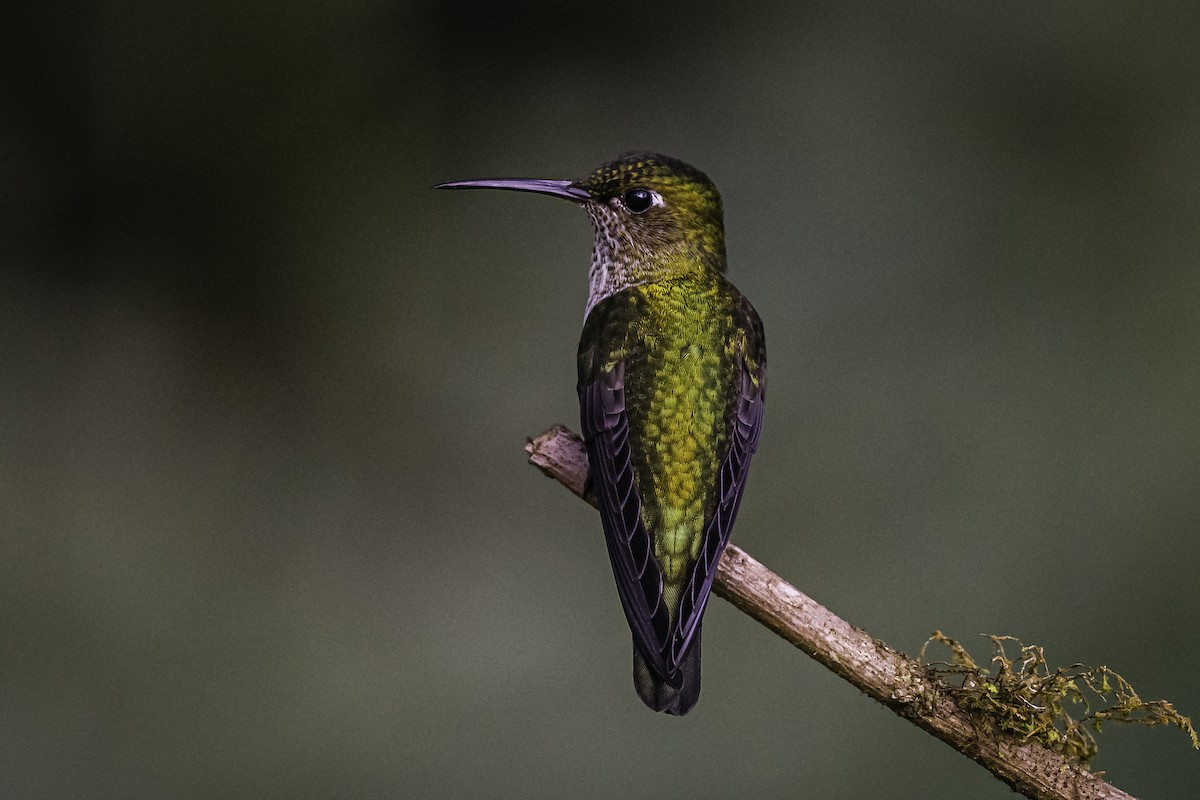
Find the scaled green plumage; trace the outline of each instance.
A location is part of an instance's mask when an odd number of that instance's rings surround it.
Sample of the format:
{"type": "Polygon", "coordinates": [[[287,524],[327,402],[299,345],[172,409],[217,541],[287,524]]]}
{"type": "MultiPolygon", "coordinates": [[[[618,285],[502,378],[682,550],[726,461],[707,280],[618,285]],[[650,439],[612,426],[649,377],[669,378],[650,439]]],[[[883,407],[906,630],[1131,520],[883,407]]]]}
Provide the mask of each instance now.
{"type": "Polygon", "coordinates": [[[703,275],[642,284],[622,291],[594,308],[580,343],[580,380],[587,383],[622,360],[626,363],[625,384],[637,488],[642,501],[642,519],[653,534],[654,552],[668,584],[681,583],[687,566],[697,558],[704,520],[715,505],[709,492],[728,438],[724,413],[735,393],[734,374],[744,333],[733,326],[740,299],[735,289],[717,275],[703,275]]]}

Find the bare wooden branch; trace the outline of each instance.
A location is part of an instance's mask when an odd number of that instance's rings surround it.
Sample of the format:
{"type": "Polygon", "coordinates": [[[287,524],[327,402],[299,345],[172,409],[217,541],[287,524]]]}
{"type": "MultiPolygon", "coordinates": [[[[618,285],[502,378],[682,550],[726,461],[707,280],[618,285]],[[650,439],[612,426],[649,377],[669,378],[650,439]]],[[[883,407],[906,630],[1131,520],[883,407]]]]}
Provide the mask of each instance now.
{"type": "MultiPolygon", "coordinates": [[[[1132,797],[1059,754],[1037,744],[1020,742],[994,733],[982,733],[941,684],[922,665],[854,627],[795,588],[732,543],[721,559],[714,592],[885,706],[984,766],[1016,791],[1036,800],[1132,800],[1132,797]]],[[[584,493],[588,456],[580,438],[563,426],[556,426],[525,445],[530,462],[588,502],[596,503],[584,493]]]]}

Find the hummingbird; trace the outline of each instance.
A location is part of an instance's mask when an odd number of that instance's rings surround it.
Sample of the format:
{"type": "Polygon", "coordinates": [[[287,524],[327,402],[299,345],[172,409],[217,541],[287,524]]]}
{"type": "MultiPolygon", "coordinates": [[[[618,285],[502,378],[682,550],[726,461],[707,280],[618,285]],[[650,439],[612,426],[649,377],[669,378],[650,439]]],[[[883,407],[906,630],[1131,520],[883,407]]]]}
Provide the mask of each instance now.
{"type": "Polygon", "coordinates": [[[766,384],[764,327],[751,303],[727,280],[722,198],[711,180],[700,170],[674,158],[650,152],[628,152],[577,180],[503,179],[456,181],[437,185],[439,189],[489,188],[539,193],[576,203],[589,215],[594,231],[585,319],[576,357],[581,425],[589,460],[589,483],[596,496],[618,594],[632,635],[635,689],[652,710],[682,716],[696,704],[700,689],[701,625],[719,561],[730,536],[761,431],[766,384]]]}

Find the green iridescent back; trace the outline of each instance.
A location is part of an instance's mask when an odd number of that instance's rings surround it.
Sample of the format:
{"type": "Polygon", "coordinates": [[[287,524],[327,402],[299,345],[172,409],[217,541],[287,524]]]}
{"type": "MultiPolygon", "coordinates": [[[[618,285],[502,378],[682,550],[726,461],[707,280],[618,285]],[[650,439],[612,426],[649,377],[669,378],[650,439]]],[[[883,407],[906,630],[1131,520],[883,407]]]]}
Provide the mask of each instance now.
{"type": "Polygon", "coordinates": [[[761,425],[765,360],[762,327],[752,307],[722,275],[706,273],[633,286],[599,303],[588,317],[579,348],[581,415],[618,588],[635,639],[635,684],[646,703],[659,710],[684,714],[698,696],[700,623],[720,555],[728,539],[761,425]]]}
{"type": "Polygon", "coordinates": [[[679,588],[686,577],[688,567],[698,558],[703,525],[716,503],[710,492],[728,438],[726,412],[735,391],[734,369],[745,334],[733,328],[733,314],[741,298],[729,283],[713,276],[684,278],[635,286],[611,298],[593,313],[599,325],[587,358],[600,368],[625,361],[625,393],[637,487],[642,502],[641,517],[652,535],[655,557],[664,576],[672,619],[676,616],[679,588]]]}

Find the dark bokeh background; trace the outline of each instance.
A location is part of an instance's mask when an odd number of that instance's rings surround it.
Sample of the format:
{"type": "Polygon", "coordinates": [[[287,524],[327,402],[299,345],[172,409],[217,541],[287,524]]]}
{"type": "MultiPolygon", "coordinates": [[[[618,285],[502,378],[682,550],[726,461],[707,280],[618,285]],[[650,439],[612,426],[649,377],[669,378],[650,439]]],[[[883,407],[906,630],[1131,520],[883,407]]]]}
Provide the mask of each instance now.
{"type": "MultiPolygon", "coordinates": [[[[719,600],[708,612],[704,697],[684,721],[649,714],[631,689],[629,643],[593,512],[523,463],[523,438],[574,416],[574,344],[582,313],[591,229],[581,212],[542,197],[429,192],[438,180],[502,175],[573,177],[626,148],[655,148],[700,165],[725,194],[733,279],[757,304],[768,329],[772,387],[762,447],[734,539],[824,604],[910,654],[938,627],[988,652],[977,633],[1003,632],[1046,645],[1052,661],[1110,664],[1143,691],[1198,715],[1200,455],[1200,13],[1193,4],[951,3],[648,4],[296,2],[112,3],[43,9],[4,33],[0,135],[0,795],[25,798],[632,797],[1010,797],[986,772],[873,703],[719,600]]],[[[1200,785],[1200,759],[1178,732],[1108,729],[1097,766],[1134,795],[1183,797],[1200,785]]]]}

